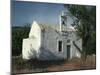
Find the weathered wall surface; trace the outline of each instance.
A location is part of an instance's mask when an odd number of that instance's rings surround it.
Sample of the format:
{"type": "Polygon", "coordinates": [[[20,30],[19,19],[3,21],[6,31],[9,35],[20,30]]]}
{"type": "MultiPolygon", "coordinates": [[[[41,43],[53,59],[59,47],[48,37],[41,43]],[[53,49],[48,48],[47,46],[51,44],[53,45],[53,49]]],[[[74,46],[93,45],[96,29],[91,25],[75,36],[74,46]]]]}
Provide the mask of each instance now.
{"type": "Polygon", "coordinates": [[[47,60],[51,60],[56,59],[54,60],[59,59],[64,59],[65,55],[64,57],[64,51],[60,52],[58,51],[58,47],[56,46],[58,46],[57,42],[58,40],[62,40],[62,38],[59,33],[58,34],[55,30],[51,29],[45,29],[43,33],[42,34],[41,40],[42,38],[41,43],[42,50],[41,48],[40,52],[40,59],[47,60]]]}
{"type": "Polygon", "coordinates": [[[71,46],[70,51],[70,59],[74,57],[80,57],[80,54],[76,48],[73,44],[73,42],[74,40],[78,47],[79,45],[79,48],[82,48],[81,43],[82,45],[82,41],[81,40],[77,40],[78,37],[76,36],[75,32],[69,32],[64,36],[62,36],[58,31],[58,34],[55,30],[49,29],[45,29],[45,32],[42,33],[42,37],[40,38],[42,38],[41,43],[42,49],[40,51],[40,59],[46,60],[61,59],[66,59],[67,57],[67,45],[70,45],[71,46]],[[63,44],[63,49],[60,53],[58,50],[58,43],[57,45],[58,41],[58,40],[62,40],[63,44]],[[67,42],[67,40],[70,40],[70,42],[67,42]]]}
{"type": "Polygon", "coordinates": [[[22,54],[24,59],[38,58],[40,60],[55,60],[66,59],[67,57],[67,45],[70,45],[70,59],[74,57],[79,57],[81,56],[77,49],[76,48],[73,44],[73,41],[75,41],[75,43],[80,47],[78,48],[82,48],[82,40],[77,40],[78,37],[76,35],[74,31],[68,31],[68,32],[63,34],[60,32],[50,28],[44,28],[44,30],[41,30],[40,26],[35,22],[34,22],[31,29],[29,34],[29,38],[25,39],[23,39],[23,47],[22,54]],[[58,41],[61,40],[62,42],[62,50],[63,51],[59,52],[58,47],[58,41]],[[67,41],[70,40],[69,42],[67,41]]]}
{"type": "Polygon", "coordinates": [[[71,36],[72,42],[71,40],[72,48],[72,58],[75,57],[79,57],[80,59],[81,55],[80,52],[79,52],[75,46],[74,47],[73,42],[74,40],[76,44],[82,51],[82,39],[79,39],[79,37],[77,37],[76,32],[73,32],[71,36]]]}
{"type": "Polygon", "coordinates": [[[37,43],[38,40],[34,39],[23,39],[23,46],[22,55],[24,59],[36,58],[38,46],[37,43]]]}
{"type": "Polygon", "coordinates": [[[41,41],[40,43],[41,39],[41,30],[39,26],[36,22],[33,22],[29,35],[29,38],[25,39],[23,39],[22,53],[23,58],[26,59],[36,58],[38,56],[40,47],[41,45],[41,41]]]}

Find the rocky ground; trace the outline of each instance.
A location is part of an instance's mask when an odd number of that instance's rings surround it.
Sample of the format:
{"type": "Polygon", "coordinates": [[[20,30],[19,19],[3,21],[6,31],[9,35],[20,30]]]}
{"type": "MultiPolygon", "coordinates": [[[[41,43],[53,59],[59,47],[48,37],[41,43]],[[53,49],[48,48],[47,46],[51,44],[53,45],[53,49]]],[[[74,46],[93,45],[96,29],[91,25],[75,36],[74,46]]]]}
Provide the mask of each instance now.
{"type": "Polygon", "coordinates": [[[13,57],[12,60],[12,74],[28,73],[34,73],[47,72],[51,72],[64,71],[79,70],[84,70],[95,69],[96,67],[96,57],[94,56],[88,56],[86,60],[86,63],[85,61],[83,65],[81,59],[77,58],[74,58],[68,61],[68,60],[53,61],[41,61],[35,60],[37,59],[26,61],[28,60],[23,60],[20,55],[19,57],[18,57],[13,57]]]}

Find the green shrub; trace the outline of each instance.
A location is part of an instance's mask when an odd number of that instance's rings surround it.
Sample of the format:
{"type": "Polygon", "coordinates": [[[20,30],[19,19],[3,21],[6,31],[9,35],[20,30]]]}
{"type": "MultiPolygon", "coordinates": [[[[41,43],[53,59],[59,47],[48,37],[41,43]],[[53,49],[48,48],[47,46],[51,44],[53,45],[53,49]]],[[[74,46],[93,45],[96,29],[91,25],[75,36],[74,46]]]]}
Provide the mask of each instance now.
{"type": "Polygon", "coordinates": [[[17,56],[21,54],[22,52],[22,42],[23,38],[27,38],[29,33],[30,27],[12,27],[12,56],[17,56]]]}

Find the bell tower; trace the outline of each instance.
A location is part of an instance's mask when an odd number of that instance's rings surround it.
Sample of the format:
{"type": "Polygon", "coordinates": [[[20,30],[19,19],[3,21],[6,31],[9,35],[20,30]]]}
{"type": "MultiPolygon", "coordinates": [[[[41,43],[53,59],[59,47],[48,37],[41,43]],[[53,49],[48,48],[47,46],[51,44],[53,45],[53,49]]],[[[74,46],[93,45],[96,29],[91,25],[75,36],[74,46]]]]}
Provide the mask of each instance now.
{"type": "Polygon", "coordinates": [[[62,12],[60,16],[60,30],[61,32],[66,30],[67,28],[67,12],[63,11],[62,12]]]}

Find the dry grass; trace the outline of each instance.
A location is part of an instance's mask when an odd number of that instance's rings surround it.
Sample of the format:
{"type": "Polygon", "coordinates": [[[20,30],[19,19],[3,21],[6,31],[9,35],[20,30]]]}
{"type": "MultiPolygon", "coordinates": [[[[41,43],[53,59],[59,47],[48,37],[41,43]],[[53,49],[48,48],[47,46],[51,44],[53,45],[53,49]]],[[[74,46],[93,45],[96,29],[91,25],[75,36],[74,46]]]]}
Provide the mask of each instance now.
{"type": "Polygon", "coordinates": [[[86,62],[85,61],[83,65],[81,59],[77,58],[74,58],[68,61],[66,60],[52,61],[43,61],[35,60],[37,59],[27,61],[22,59],[20,58],[22,57],[12,58],[12,72],[13,74],[20,73],[32,73],[43,72],[47,72],[62,71],[77,70],[82,70],[91,69],[95,69],[96,67],[96,60],[95,56],[88,56],[86,62]]]}

